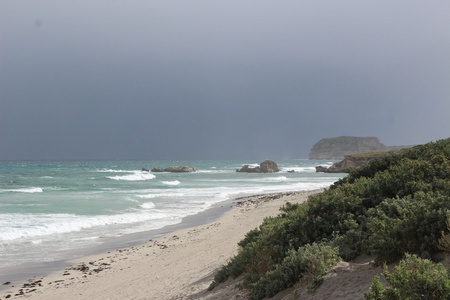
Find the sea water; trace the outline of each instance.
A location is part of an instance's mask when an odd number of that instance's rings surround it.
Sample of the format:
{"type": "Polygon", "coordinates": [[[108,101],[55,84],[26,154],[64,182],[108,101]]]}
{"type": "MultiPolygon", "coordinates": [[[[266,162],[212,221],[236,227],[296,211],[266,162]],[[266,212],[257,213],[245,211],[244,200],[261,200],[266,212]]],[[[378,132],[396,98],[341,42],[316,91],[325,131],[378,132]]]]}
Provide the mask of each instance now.
{"type": "Polygon", "coordinates": [[[282,172],[269,174],[239,173],[235,172],[245,164],[258,165],[252,161],[26,161],[0,162],[0,268],[26,263],[52,261],[64,259],[69,251],[100,244],[107,238],[119,237],[129,234],[157,229],[170,225],[180,223],[184,217],[202,212],[218,203],[241,196],[288,191],[304,191],[326,188],[343,175],[316,173],[314,167],[318,165],[329,166],[334,162],[299,159],[297,160],[276,161],[282,172]],[[198,171],[191,173],[155,173],[142,171],[142,168],[151,169],[158,166],[163,168],[175,165],[185,165],[195,167],[198,171]]]}

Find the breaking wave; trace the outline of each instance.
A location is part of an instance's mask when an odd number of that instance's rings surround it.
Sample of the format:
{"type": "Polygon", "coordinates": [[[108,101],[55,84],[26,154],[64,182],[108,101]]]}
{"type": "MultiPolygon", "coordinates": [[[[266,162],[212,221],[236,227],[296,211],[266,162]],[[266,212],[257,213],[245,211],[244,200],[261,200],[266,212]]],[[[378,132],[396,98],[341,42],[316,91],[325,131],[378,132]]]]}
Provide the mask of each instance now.
{"type": "Polygon", "coordinates": [[[166,185],[173,186],[179,185],[180,183],[180,181],[176,180],[174,181],[163,181],[162,183],[166,185]]]}
{"type": "Polygon", "coordinates": [[[137,171],[133,171],[133,173],[128,175],[127,175],[107,176],[107,178],[115,180],[133,181],[137,181],[148,180],[156,178],[156,176],[148,172],[137,171]]]}
{"type": "Polygon", "coordinates": [[[43,191],[43,189],[39,187],[29,187],[31,188],[13,189],[8,189],[0,190],[0,193],[8,192],[25,193],[42,193],[43,191]]]}

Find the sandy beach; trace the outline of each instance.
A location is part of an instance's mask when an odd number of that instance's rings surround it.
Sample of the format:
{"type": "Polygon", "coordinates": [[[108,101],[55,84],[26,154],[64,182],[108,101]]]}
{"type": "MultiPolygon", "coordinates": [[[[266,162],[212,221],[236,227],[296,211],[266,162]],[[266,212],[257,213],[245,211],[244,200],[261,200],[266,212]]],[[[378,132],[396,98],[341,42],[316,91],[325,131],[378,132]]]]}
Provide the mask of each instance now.
{"type": "MultiPolygon", "coordinates": [[[[209,293],[207,289],[213,278],[215,270],[221,266],[239,250],[237,244],[247,232],[259,226],[265,217],[276,216],[279,212],[279,208],[287,202],[296,203],[306,202],[308,195],[317,192],[297,192],[255,196],[236,200],[236,206],[212,223],[175,231],[159,238],[151,240],[142,245],[81,258],[73,261],[71,267],[40,278],[35,278],[19,285],[11,283],[9,288],[1,292],[0,299],[76,299],[245,299],[245,292],[235,288],[235,282],[230,280],[209,293]]],[[[327,275],[323,285],[314,295],[302,293],[302,299],[363,299],[363,294],[367,292],[373,275],[380,273],[381,269],[371,266],[371,258],[363,258],[359,261],[348,263],[342,262],[327,275]],[[346,284],[341,285],[344,275],[346,284]]],[[[288,292],[283,295],[279,295],[276,299],[292,299],[288,292]]]]}
{"type": "Polygon", "coordinates": [[[213,278],[214,270],[218,268],[237,252],[238,248],[237,244],[247,232],[259,226],[265,217],[277,215],[281,206],[287,202],[304,202],[312,192],[300,192],[248,197],[244,199],[236,199],[236,206],[214,222],[200,226],[176,231],[138,246],[109,252],[74,260],[71,268],[57,272],[43,278],[35,278],[27,283],[10,287],[1,293],[0,299],[16,298],[39,299],[79,299],[83,298],[96,299],[224,299],[238,297],[239,291],[232,288],[219,288],[211,293],[205,292],[213,278]],[[234,295],[227,295],[230,291],[234,295]]]}

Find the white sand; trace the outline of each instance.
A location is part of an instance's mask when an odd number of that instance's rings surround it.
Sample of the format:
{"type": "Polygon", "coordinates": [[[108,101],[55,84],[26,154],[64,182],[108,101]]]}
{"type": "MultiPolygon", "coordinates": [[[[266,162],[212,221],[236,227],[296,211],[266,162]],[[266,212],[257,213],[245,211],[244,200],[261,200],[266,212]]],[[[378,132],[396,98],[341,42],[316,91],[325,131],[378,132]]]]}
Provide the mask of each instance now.
{"type": "Polygon", "coordinates": [[[66,299],[183,299],[234,299],[244,293],[235,289],[232,282],[217,288],[212,292],[205,291],[212,281],[215,270],[227,262],[227,260],[237,253],[238,248],[237,244],[247,232],[259,226],[265,217],[278,215],[280,207],[288,201],[294,203],[306,201],[311,191],[281,196],[266,196],[249,198],[257,201],[249,201],[237,206],[213,223],[177,231],[139,246],[84,258],[74,261],[73,269],[57,272],[46,277],[31,286],[12,287],[1,293],[0,299],[7,299],[7,294],[13,299],[21,298],[57,300],[66,299]],[[14,296],[22,290],[23,296],[14,296]]]}

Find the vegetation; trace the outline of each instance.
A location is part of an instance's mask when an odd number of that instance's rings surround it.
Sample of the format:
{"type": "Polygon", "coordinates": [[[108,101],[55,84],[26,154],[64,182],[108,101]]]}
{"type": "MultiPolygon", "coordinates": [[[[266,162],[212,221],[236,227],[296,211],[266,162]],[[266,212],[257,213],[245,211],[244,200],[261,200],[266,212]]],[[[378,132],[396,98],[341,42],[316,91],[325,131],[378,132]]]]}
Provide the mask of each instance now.
{"type": "Polygon", "coordinates": [[[405,259],[400,262],[391,274],[385,264],[383,276],[390,286],[386,288],[381,284],[378,276],[373,278],[370,292],[365,295],[366,300],[385,300],[408,299],[450,299],[450,272],[440,263],[436,264],[431,261],[426,259],[422,259],[416,255],[411,255],[407,254],[405,259]]]}
{"type": "MultiPolygon", "coordinates": [[[[259,299],[272,296],[282,290],[291,286],[300,279],[314,273],[314,285],[321,283],[321,276],[338,261],[338,255],[347,261],[363,253],[376,255],[376,262],[392,262],[402,258],[406,252],[417,256],[407,256],[407,262],[414,259],[430,259],[433,253],[439,250],[439,240],[449,231],[446,224],[450,217],[450,138],[433,143],[416,147],[372,161],[365,167],[358,170],[351,170],[348,176],[338,181],[324,192],[310,197],[308,201],[302,204],[288,204],[280,209],[279,217],[266,218],[260,227],[251,231],[239,243],[240,248],[239,253],[217,272],[210,289],[231,277],[244,276],[243,287],[250,291],[250,299],[259,299]]],[[[385,293],[379,284],[376,292],[385,293]]],[[[428,261],[424,260],[424,266],[428,268],[428,261]]]]}

